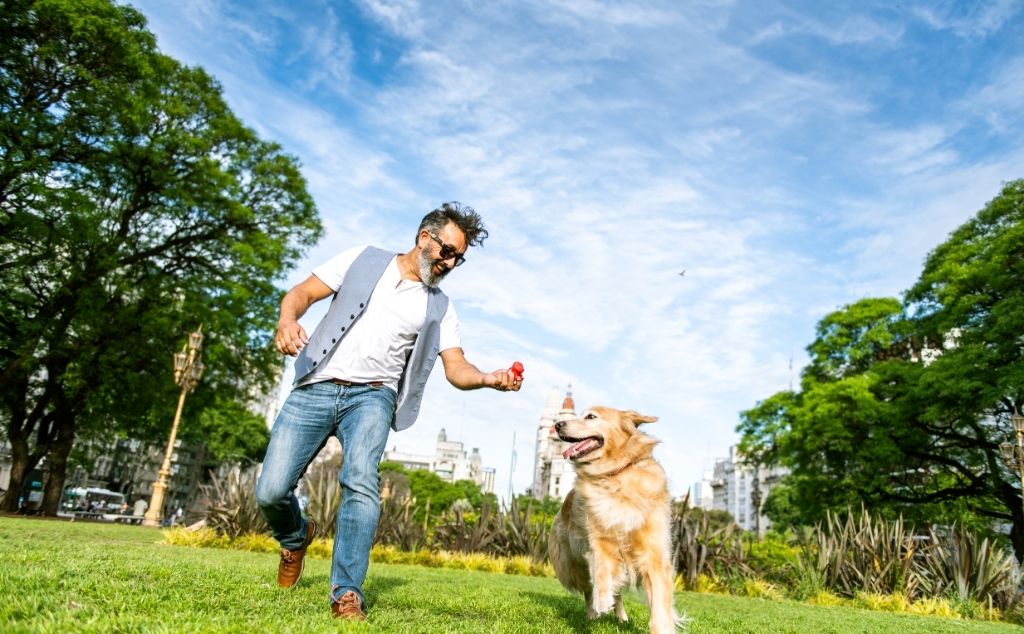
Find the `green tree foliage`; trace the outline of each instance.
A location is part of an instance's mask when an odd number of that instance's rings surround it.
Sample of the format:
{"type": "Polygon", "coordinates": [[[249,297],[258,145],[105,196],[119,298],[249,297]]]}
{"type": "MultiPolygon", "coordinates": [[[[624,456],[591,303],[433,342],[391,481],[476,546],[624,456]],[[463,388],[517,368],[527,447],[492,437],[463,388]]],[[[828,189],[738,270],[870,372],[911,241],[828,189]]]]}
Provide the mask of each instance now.
{"type": "Polygon", "coordinates": [[[280,293],[273,283],[323,231],[296,161],[243,125],[225,105],[218,84],[199,68],[188,68],[159,53],[140,13],[106,0],[15,0],[5,3],[0,25],[0,300],[0,419],[13,453],[12,484],[0,507],[13,511],[24,476],[45,457],[48,472],[43,511],[55,512],[75,436],[94,428],[125,430],[135,437],[165,439],[178,391],[170,379],[170,356],[200,322],[207,334],[203,352],[208,372],[186,408],[185,435],[207,405],[222,412],[205,420],[227,422],[241,404],[268,387],[280,360],[269,344],[280,293]]]}
{"type": "Polygon", "coordinates": [[[801,524],[800,510],[793,500],[793,486],[783,483],[772,488],[762,506],[762,512],[772,523],[773,527],[783,530],[787,527],[801,524]]]}
{"type": "Polygon", "coordinates": [[[409,496],[415,500],[417,507],[415,515],[422,522],[428,501],[431,515],[441,514],[451,508],[456,501],[465,500],[475,509],[479,510],[486,503],[497,509],[497,500],[495,494],[484,494],[476,483],[468,480],[461,480],[451,483],[444,480],[437,474],[424,469],[406,469],[399,462],[385,461],[380,463],[378,469],[392,496],[397,497],[409,496]]]}
{"type": "Polygon", "coordinates": [[[213,463],[218,464],[229,462],[261,462],[268,443],[270,434],[265,419],[254,413],[238,401],[219,397],[211,404],[200,411],[195,424],[188,429],[195,431],[191,435],[204,444],[213,463]]]}
{"type": "Polygon", "coordinates": [[[920,278],[901,302],[891,298],[861,300],[827,316],[818,325],[815,341],[807,348],[812,359],[802,375],[800,392],[775,394],[741,415],[742,450],[761,464],[781,464],[792,470],[786,481],[787,495],[800,521],[817,522],[826,513],[862,503],[884,513],[902,513],[911,520],[947,523],[956,520],[977,526],[1009,523],[1017,558],[1024,558],[1024,523],[1019,474],[1006,466],[999,445],[1013,439],[1010,417],[1024,408],[1024,180],[1008,183],[997,197],[928,256],[920,278]]]}

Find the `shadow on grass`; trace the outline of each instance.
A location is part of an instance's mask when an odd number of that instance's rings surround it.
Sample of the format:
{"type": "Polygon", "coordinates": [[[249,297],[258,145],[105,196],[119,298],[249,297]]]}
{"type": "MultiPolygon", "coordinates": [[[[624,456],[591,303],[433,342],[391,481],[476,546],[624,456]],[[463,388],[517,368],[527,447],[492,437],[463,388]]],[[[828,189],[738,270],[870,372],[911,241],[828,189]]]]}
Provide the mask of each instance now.
{"type": "Polygon", "coordinates": [[[365,600],[369,607],[376,603],[379,596],[387,594],[396,588],[400,587],[409,583],[407,579],[399,576],[383,575],[374,575],[372,578],[368,579],[364,588],[365,600]]]}
{"type": "Polygon", "coordinates": [[[582,596],[576,594],[557,596],[548,593],[526,592],[525,596],[529,597],[537,604],[549,608],[552,614],[561,619],[567,626],[576,632],[591,632],[594,627],[600,625],[602,631],[608,631],[608,627],[614,627],[616,632],[641,634],[647,631],[646,622],[638,623],[632,614],[629,615],[630,621],[623,623],[618,622],[613,614],[606,614],[593,621],[586,618],[586,608],[582,596]]]}

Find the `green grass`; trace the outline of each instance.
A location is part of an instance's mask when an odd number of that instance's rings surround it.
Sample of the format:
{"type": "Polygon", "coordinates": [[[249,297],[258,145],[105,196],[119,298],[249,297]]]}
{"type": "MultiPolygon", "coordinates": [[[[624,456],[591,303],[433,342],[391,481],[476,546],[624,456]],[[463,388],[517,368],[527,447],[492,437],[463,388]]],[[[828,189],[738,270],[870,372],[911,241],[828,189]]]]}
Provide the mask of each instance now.
{"type": "MultiPolygon", "coordinates": [[[[5,517],[0,517],[0,629],[5,632],[279,632],[471,632],[629,634],[645,632],[647,613],[641,594],[630,593],[625,605],[633,621],[620,627],[610,616],[591,623],[585,620],[582,599],[567,593],[555,579],[372,563],[365,589],[370,610],[368,624],[338,623],[331,618],[328,606],[329,561],[307,559],[305,574],[297,589],[282,591],[275,587],[276,555],[240,551],[188,548],[162,544],[159,530],[130,526],[5,517]]],[[[675,605],[693,619],[688,632],[771,633],[993,633],[1020,632],[1017,626],[797,603],[679,592],[675,605]]]]}

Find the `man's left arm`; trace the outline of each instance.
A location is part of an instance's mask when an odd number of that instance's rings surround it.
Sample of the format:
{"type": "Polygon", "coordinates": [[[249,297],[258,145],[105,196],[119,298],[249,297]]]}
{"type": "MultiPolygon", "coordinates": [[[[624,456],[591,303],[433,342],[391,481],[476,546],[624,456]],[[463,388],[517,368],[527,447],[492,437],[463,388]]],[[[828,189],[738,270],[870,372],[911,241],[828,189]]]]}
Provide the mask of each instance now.
{"type": "Polygon", "coordinates": [[[509,369],[501,369],[488,373],[484,373],[466,359],[461,347],[453,347],[440,352],[440,356],[444,366],[446,377],[451,384],[460,390],[469,390],[488,387],[501,391],[519,391],[522,384],[522,378],[517,376],[509,369]]]}

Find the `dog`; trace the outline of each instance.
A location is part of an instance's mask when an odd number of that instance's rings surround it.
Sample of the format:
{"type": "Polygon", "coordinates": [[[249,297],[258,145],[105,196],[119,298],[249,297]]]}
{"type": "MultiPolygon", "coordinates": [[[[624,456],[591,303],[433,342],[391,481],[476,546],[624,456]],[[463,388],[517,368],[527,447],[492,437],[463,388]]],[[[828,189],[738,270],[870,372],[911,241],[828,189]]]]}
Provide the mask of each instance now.
{"type": "Polygon", "coordinates": [[[588,619],[594,619],[613,610],[620,623],[628,620],[620,592],[639,579],[645,591],[650,612],[649,629],[653,634],[673,633],[685,622],[674,610],[673,593],[670,496],[664,469],[651,455],[659,441],[638,430],[639,425],[658,421],[657,417],[605,407],[591,407],[575,420],[563,420],[554,425],[560,440],[571,443],[562,455],[572,462],[577,475],[576,482],[554,520],[548,542],[549,558],[561,583],[571,591],[582,593],[586,603],[588,619]]]}

